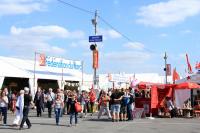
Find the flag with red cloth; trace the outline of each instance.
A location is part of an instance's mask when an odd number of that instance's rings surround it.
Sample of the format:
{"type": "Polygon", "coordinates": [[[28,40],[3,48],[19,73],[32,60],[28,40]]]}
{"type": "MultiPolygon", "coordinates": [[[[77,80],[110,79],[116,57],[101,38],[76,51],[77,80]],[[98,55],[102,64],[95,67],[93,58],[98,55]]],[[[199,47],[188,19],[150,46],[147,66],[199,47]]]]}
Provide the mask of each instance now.
{"type": "Polygon", "coordinates": [[[186,59],[188,67],[188,73],[191,74],[193,73],[191,65],[189,61],[188,54],[186,54],[186,59]]]}
{"type": "Polygon", "coordinates": [[[175,83],[175,81],[180,79],[180,77],[176,70],[176,68],[174,68],[172,77],[173,79],[173,83],[175,83]]]}
{"type": "Polygon", "coordinates": [[[197,62],[195,67],[196,69],[200,69],[200,62],[197,62]]]}

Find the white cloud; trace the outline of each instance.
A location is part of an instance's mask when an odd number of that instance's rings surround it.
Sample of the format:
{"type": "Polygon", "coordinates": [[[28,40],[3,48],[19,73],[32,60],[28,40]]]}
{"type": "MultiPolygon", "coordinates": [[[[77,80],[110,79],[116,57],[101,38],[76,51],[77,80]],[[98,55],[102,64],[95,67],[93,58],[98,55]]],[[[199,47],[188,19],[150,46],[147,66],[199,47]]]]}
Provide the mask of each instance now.
{"type": "Polygon", "coordinates": [[[89,49],[90,44],[89,44],[88,40],[80,40],[73,42],[68,46],[75,48],[80,47],[84,48],[89,49]]]}
{"type": "Polygon", "coordinates": [[[82,32],[80,31],[78,32],[74,31],[70,32],[66,29],[62,27],[55,25],[50,25],[48,26],[36,26],[28,28],[18,28],[14,26],[11,27],[10,31],[10,35],[0,35],[0,45],[19,54],[29,54],[35,52],[33,51],[38,51],[48,53],[62,55],[66,53],[66,50],[63,48],[59,47],[55,45],[50,44],[54,38],[63,38],[74,39],[74,33],[75,33],[79,34],[80,32],[82,37],[82,32]]]}
{"type": "Polygon", "coordinates": [[[189,34],[193,32],[190,30],[184,30],[180,32],[183,34],[189,34]]]}
{"type": "Polygon", "coordinates": [[[128,62],[126,61],[130,62],[129,61],[140,63],[140,62],[144,62],[146,60],[150,59],[151,55],[151,54],[143,52],[124,51],[122,52],[117,51],[117,52],[106,53],[104,56],[109,60],[117,60],[123,62],[128,62]]]}
{"type": "Polygon", "coordinates": [[[114,5],[119,5],[119,0],[115,0],[113,1],[114,5]]]}
{"type": "Polygon", "coordinates": [[[166,2],[162,2],[149,5],[141,7],[139,12],[136,14],[140,17],[137,20],[137,22],[147,25],[153,26],[156,27],[164,27],[176,24],[181,22],[188,18],[199,14],[200,12],[200,0],[170,0],[166,2]]]}
{"type": "Polygon", "coordinates": [[[84,32],[79,30],[75,31],[69,31],[66,29],[62,27],[55,25],[50,25],[46,26],[36,26],[28,28],[17,28],[14,26],[11,27],[11,35],[20,36],[37,36],[41,38],[41,37],[44,38],[58,38],[56,37],[63,38],[76,39],[80,39],[84,37],[85,36],[84,32]]]}
{"type": "Polygon", "coordinates": [[[130,49],[139,50],[143,50],[144,48],[144,44],[143,44],[139,42],[129,42],[123,45],[123,46],[130,49]]]}
{"type": "Polygon", "coordinates": [[[69,31],[62,27],[54,25],[49,25],[51,26],[36,26],[29,28],[17,28],[14,26],[11,27],[11,35],[19,36],[23,35],[21,36],[28,36],[26,35],[33,36],[44,37],[49,38],[56,37],[60,37],[64,38],[69,37],[69,31]]]}
{"type": "Polygon", "coordinates": [[[169,35],[165,33],[161,33],[160,36],[163,37],[167,37],[169,35]]]}
{"type": "Polygon", "coordinates": [[[105,29],[100,29],[98,34],[104,35],[103,36],[104,41],[106,39],[110,39],[108,38],[115,39],[123,37],[117,32],[112,29],[107,29],[109,30],[105,29]]]}
{"type": "Polygon", "coordinates": [[[42,0],[38,1],[30,0],[1,0],[0,3],[0,16],[9,15],[25,14],[29,14],[35,11],[42,11],[46,10],[46,4],[51,0],[42,0]]]}
{"type": "Polygon", "coordinates": [[[83,31],[79,30],[75,31],[74,31],[70,33],[69,38],[76,39],[85,38],[85,33],[83,31]]]}

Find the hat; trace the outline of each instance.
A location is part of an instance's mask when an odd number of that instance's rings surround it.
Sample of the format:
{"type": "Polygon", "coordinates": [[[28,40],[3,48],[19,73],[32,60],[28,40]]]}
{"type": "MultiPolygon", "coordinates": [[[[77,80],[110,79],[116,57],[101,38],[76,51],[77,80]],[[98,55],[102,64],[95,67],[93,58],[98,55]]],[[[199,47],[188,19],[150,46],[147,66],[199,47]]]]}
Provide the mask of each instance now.
{"type": "Polygon", "coordinates": [[[29,88],[28,87],[24,87],[24,89],[27,93],[29,90],[29,88]]]}

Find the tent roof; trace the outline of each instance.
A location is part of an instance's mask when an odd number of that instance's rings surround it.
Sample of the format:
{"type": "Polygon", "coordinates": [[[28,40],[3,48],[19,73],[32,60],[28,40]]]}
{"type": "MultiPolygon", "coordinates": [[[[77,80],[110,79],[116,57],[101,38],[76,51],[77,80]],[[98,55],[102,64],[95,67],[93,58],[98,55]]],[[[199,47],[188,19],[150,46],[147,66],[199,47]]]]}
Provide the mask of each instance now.
{"type": "Polygon", "coordinates": [[[197,74],[191,75],[182,79],[176,81],[176,83],[189,82],[193,82],[199,84],[200,84],[200,73],[195,73],[197,74]]]}
{"type": "MultiPolygon", "coordinates": [[[[5,77],[10,77],[29,78],[34,78],[34,60],[20,59],[10,57],[6,57],[0,56],[0,76],[5,77]]],[[[39,66],[38,62],[36,62],[36,64],[35,75],[37,79],[45,79],[60,80],[64,79],[62,80],[80,81],[81,79],[82,73],[79,71],[63,69],[63,70],[60,68],[53,68],[49,67],[39,66]]]]}
{"type": "Polygon", "coordinates": [[[176,85],[175,89],[200,89],[200,85],[196,84],[198,83],[190,82],[182,82],[184,83],[180,83],[176,85]]]}

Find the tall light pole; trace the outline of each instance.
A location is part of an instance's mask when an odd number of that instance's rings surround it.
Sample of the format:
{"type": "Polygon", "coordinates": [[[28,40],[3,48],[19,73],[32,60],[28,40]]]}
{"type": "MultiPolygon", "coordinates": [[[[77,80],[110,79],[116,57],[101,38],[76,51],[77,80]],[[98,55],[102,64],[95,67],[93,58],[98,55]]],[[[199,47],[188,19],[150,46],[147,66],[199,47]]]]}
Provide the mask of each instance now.
{"type": "Polygon", "coordinates": [[[164,67],[165,75],[165,82],[167,85],[167,57],[168,59],[166,52],[165,53],[164,57],[165,63],[165,69],[164,67]]]}

